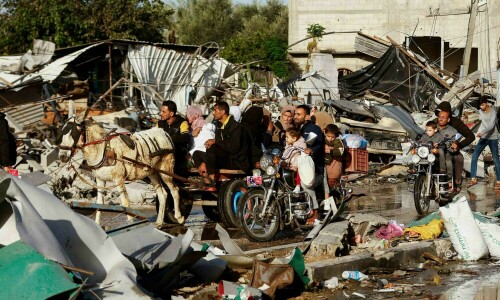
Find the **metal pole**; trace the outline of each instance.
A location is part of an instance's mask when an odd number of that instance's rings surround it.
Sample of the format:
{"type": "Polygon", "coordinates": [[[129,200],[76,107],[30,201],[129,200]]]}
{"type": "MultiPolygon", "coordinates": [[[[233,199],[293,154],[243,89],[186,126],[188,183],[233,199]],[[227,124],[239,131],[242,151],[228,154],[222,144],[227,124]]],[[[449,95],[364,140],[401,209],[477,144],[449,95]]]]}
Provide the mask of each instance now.
{"type": "Polygon", "coordinates": [[[112,85],[113,87],[112,78],[112,44],[109,44],[109,65],[108,63],[109,69],[109,87],[111,91],[110,94],[110,98],[112,107],[114,106],[113,103],[113,96],[112,85]]]}
{"type": "Polygon", "coordinates": [[[440,55],[440,67],[443,71],[444,69],[444,47],[445,45],[444,40],[445,39],[441,38],[441,42],[440,55]]]}
{"type": "Polygon", "coordinates": [[[477,13],[478,3],[479,0],[471,0],[472,2],[471,10],[468,29],[467,37],[466,46],[464,53],[463,62],[464,69],[463,70],[463,76],[465,77],[468,75],[470,59],[471,51],[473,40],[475,28],[475,22],[477,13]]]}
{"type": "Polygon", "coordinates": [[[497,94],[495,107],[500,107],[500,61],[497,61],[497,94]]]}

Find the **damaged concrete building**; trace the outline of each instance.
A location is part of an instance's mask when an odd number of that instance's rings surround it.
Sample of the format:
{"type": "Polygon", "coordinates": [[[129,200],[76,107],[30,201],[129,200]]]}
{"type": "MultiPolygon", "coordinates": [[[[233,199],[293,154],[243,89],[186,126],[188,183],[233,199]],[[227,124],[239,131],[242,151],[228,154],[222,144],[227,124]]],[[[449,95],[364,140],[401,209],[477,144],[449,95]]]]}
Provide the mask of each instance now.
{"type": "MultiPolygon", "coordinates": [[[[360,69],[370,64],[384,53],[384,42],[374,38],[367,38],[362,33],[385,39],[388,35],[401,44],[406,44],[408,48],[417,54],[427,58],[441,68],[459,75],[466,43],[471,6],[470,0],[437,1],[413,1],[391,0],[381,2],[364,0],[354,2],[321,0],[313,1],[289,0],[289,44],[302,40],[307,34],[306,29],[310,24],[317,23],[326,27],[325,34],[317,46],[321,52],[332,54],[335,59],[340,76],[360,69]]],[[[498,43],[500,36],[499,0],[479,1],[474,29],[474,36],[468,74],[478,70],[488,79],[496,79],[496,66],[498,59],[498,43]]],[[[307,40],[291,46],[288,52],[299,65],[304,66],[308,55],[307,40]]]]}

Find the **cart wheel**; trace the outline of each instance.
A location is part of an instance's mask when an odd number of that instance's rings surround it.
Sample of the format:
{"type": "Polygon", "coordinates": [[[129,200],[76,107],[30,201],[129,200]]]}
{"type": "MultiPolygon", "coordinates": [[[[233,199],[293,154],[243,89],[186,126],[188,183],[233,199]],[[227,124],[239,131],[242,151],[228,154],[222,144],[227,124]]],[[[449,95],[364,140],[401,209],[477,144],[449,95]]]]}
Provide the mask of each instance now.
{"type": "Polygon", "coordinates": [[[221,216],[222,221],[226,227],[231,228],[240,228],[241,225],[238,219],[237,214],[238,202],[246,191],[247,185],[245,181],[238,179],[231,179],[228,183],[226,188],[223,193],[219,193],[218,206],[221,216]]]}

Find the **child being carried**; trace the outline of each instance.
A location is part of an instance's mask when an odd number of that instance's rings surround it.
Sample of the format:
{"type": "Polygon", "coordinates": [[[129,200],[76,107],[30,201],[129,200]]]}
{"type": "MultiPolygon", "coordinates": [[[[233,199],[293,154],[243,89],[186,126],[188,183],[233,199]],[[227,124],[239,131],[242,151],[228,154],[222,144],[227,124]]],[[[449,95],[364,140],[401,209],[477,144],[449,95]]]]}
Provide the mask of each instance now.
{"type": "Polygon", "coordinates": [[[286,168],[296,171],[295,184],[296,184],[295,188],[293,192],[296,193],[300,192],[300,179],[298,171],[298,159],[300,155],[304,150],[307,146],[305,140],[301,135],[299,130],[295,128],[290,128],[286,130],[286,144],[285,149],[282,156],[284,161],[283,166],[286,168]]]}
{"type": "Polygon", "coordinates": [[[420,140],[420,142],[433,142],[433,147],[438,149],[438,157],[439,163],[440,173],[445,174],[446,172],[446,163],[445,156],[444,147],[438,145],[443,141],[445,137],[438,131],[437,127],[437,123],[434,121],[430,121],[426,123],[426,128],[425,133],[420,140]]]}

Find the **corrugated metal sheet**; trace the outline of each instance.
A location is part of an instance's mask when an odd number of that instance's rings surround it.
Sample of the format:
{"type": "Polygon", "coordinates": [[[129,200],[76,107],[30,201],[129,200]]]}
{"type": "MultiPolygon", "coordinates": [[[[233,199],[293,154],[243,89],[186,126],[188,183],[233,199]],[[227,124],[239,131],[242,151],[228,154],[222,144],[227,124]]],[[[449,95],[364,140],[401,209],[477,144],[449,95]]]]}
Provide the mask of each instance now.
{"type": "Polygon", "coordinates": [[[60,58],[49,64],[44,68],[38,72],[32,74],[22,81],[27,80],[32,76],[40,76],[46,81],[52,81],[57,78],[66,67],[71,62],[89,49],[102,44],[103,43],[96,43],[70,54],[60,58]]]}
{"type": "Polygon", "coordinates": [[[390,44],[387,42],[377,38],[368,36],[364,34],[358,33],[355,39],[355,47],[356,51],[363,53],[376,58],[380,58],[389,48],[390,44]]]}
{"type": "Polygon", "coordinates": [[[27,104],[23,105],[18,105],[2,111],[6,114],[11,126],[16,127],[16,131],[24,131],[30,125],[37,122],[41,121],[44,115],[43,107],[42,104],[27,104]]]}
{"type": "MultiPolygon", "coordinates": [[[[205,96],[209,96],[220,83],[224,75],[234,72],[227,72],[229,63],[221,58],[206,59],[202,57],[160,48],[148,45],[129,45],[128,57],[139,83],[143,84],[148,86],[158,93],[164,100],[173,100],[178,106],[179,112],[185,112],[188,102],[190,91],[196,91],[196,96],[194,102],[197,103],[205,96]]],[[[153,98],[150,94],[142,92],[142,97],[149,112],[153,114],[158,113],[158,102],[163,101],[157,97],[153,98]]]]}

